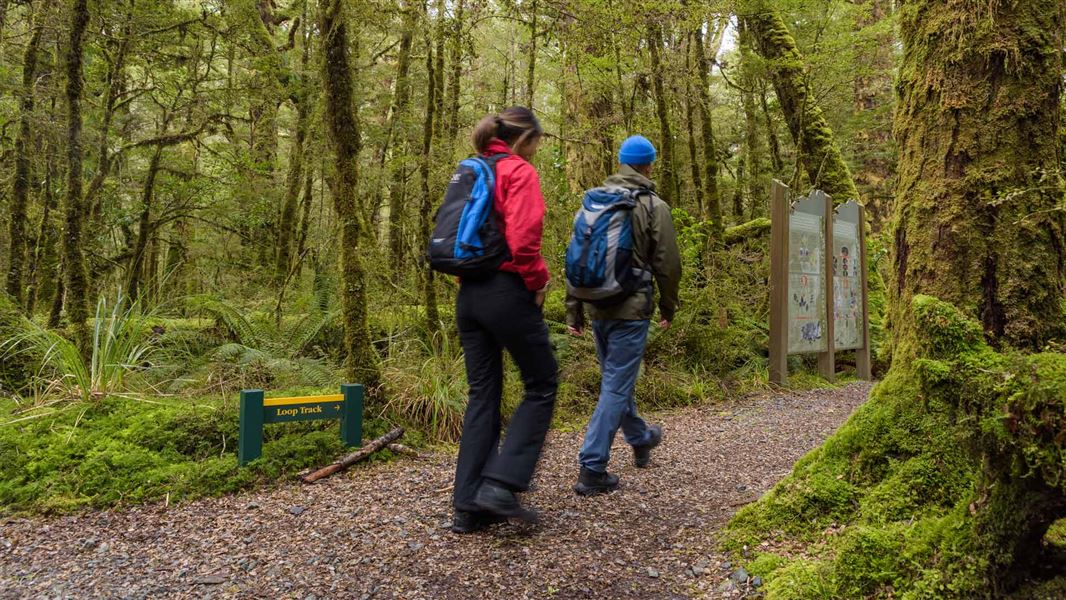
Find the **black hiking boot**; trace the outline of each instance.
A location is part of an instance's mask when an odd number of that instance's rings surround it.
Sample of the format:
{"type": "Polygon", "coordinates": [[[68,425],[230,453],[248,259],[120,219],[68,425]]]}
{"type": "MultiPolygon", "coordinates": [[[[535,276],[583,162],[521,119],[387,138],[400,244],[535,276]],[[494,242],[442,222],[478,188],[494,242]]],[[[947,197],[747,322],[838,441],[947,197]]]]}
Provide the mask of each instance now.
{"type": "Polygon", "coordinates": [[[633,446],[634,460],[635,467],[644,468],[650,465],[651,459],[651,450],[659,445],[664,437],[661,425],[652,425],[648,427],[651,434],[651,438],[649,442],[645,444],[637,446],[633,446]]]}
{"type": "Polygon", "coordinates": [[[619,476],[605,472],[598,472],[582,467],[580,473],[578,482],[574,487],[574,491],[581,496],[589,496],[612,491],[617,488],[619,481],[619,476]]]}
{"type": "Polygon", "coordinates": [[[492,514],[479,511],[468,511],[455,509],[452,522],[450,529],[453,533],[462,534],[473,533],[493,524],[505,522],[506,518],[501,517],[492,514]]]}
{"type": "Polygon", "coordinates": [[[538,523],[539,518],[536,512],[522,506],[513,492],[493,482],[487,480],[479,487],[473,503],[488,514],[506,519],[514,518],[532,524],[538,523]]]}

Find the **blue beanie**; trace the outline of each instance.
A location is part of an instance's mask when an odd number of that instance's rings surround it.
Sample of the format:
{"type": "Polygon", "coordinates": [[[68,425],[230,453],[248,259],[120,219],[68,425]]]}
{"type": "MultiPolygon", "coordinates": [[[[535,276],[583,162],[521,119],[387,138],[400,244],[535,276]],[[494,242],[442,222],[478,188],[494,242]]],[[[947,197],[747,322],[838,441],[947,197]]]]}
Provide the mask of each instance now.
{"type": "Polygon", "coordinates": [[[647,138],[639,135],[634,135],[626,139],[620,146],[618,158],[621,164],[634,165],[643,165],[652,163],[656,159],[657,153],[655,147],[647,138]]]}

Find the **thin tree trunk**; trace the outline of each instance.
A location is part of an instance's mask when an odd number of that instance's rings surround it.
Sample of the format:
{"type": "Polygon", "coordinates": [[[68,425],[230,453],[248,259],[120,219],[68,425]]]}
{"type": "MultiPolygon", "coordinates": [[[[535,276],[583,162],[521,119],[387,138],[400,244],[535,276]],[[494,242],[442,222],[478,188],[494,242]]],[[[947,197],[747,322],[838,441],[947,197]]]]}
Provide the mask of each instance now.
{"type": "Polygon", "coordinates": [[[90,17],[87,0],[74,0],[66,61],[66,97],[68,113],[67,134],[67,188],[66,193],[64,251],[64,267],[66,275],[66,307],[77,345],[84,354],[90,351],[89,331],[87,321],[89,316],[87,292],[88,284],[83,250],[82,225],[85,215],[82,194],[82,125],[81,104],[83,85],[82,76],[83,48],[84,36],[90,17]]]}
{"type": "Polygon", "coordinates": [[[767,136],[773,170],[774,175],[780,175],[784,169],[784,164],[781,156],[780,145],[772,113],[770,112],[765,89],[761,89],[759,96],[760,104],[767,136]]]}
{"type": "Polygon", "coordinates": [[[791,34],[778,14],[763,0],[757,0],[744,19],[762,54],[770,63],[771,78],[802,163],[813,186],[830,194],[836,204],[859,198],[848,167],[835,144],[832,132],[810,89],[803,67],[804,61],[791,34]]]}
{"type": "Polygon", "coordinates": [[[388,225],[389,255],[393,268],[390,270],[395,280],[399,281],[404,271],[405,259],[406,225],[407,221],[406,200],[407,166],[409,159],[411,141],[408,132],[407,122],[410,106],[410,88],[409,75],[414,32],[416,24],[416,11],[410,4],[404,6],[403,27],[398,54],[395,90],[389,120],[390,135],[399,126],[400,132],[390,165],[391,182],[389,186],[389,218],[388,225]]]}
{"type": "Polygon", "coordinates": [[[141,293],[140,287],[143,274],[145,257],[151,229],[151,211],[154,197],[155,183],[159,169],[164,146],[160,144],[156,146],[150,161],[142,192],[142,205],[138,223],[138,230],[129,268],[127,291],[128,297],[132,300],[140,299],[141,293]]]}
{"type": "Polygon", "coordinates": [[[538,25],[538,0],[532,0],[530,12],[530,41],[528,57],[526,91],[526,98],[525,103],[528,108],[533,109],[535,96],[535,84],[538,25]]]}
{"type": "Polygon", "coordinates": [[[753,57],[751,45],[750,34],[741,22],[739,41],[741,60],[741,84],[744,88],[741,92],[741,98],[744,115],[745,129],[743,160],[747,177],[747,192],[751,202],[751,219],[764,214],[764,208],[769,206],[770,176],[766,169],[764,158],[766,151],[764,141],[759,132],[759,118],[755,104],[754,91],[759,83],[753,69],[753,57]]]}
{"type": "Polygon", "coordinates": [[[58,279],[60,275],[58,258],[55,246],[58,236],[54,214],[57,208],[57,199],[53,188],[54,168],[54,151],[50,144],[47,152],[45,178],[42,188],[43,207],[41,220],[34,246],[33,259],[30,274],[30,287],[27,300],[27,312],[32,315],[39,301],[53,299],[58,279]]]}
{"type": "Polygon", "coordinates": [[[302,262],[303,257],[305,256],[313,201],[314,173],[312,161],[310,159],[310,151],[307,150],[309,156],[305,159],[307,166],[304,178],[304,185],[302,201],[302,214],[297,247],[296,259],[302,262]]]}
{"type": "Polygon", "coordinates": [[[685,85],[686,89],[685,96],[685,116],[693,191],[696,209],[695,214],[700,216],[704,211],[704,192],[701,173],[699,151],[694,129],[694,116],[692,98],[695,92],[692,85],[692,79],[690,75],[692,71],[691,59],[692,55],[691,51],[693,36],[690,32],[686,39],[685,56],[685,85]]]}
{"type": "MultiPolygon", "coordinates": [[[[277,250],[275,260],[275,287],[279,289],[285,285],[291,267],[292,259],[293,240],[296,229],[296,215],[301,187],[301,178],[303,171],[304,148],[310,118],[309,93],[309,84],[305,81],[301,86],[296,98],[297,121],[295,134],[289,157],[289,172],[287,177],[285,201],[284,201],[278,226],[277,250]]],[[[303,72],[306,72],[309,62],[307,45],[305,44],[302,62],[303,72]]]]}
{"type": "Polygon", "coordinates": [[[340,250],[346,374],[350,381],[361,382],[375,395],[380,393],[379,386],[381,382],[378,360],[371,344],[367,323],[367,303],[366,276],[363,268],[360,246],[363,236],[363,208],[358,201],[358,182],[359,126],[354,110],[353,78],[349,55],[355,37],[350,39],[344,0],[319,0],[322,76],[325,93],[325,124],[334,153],[334,172],[331,182],[334,205],[341,227],[340,250]]]}
{"type": "MultiPolygon", "coordinates": [[[[431,159],[433,148],[433,138],[436,102],[439,92],[434,82],[438,81],[434,73],[435,69],[432,48],[432,41],[427,39],[426,50],[426,67],[429,86],[427,94],[426,116],[424,122],[422,142],[422,155],[420,167],[421,193],[421,202],[419,216],[420,247],[428,247],[430,233],[430,213],[433,206],[430,193],[431,159]]],[[[422,267],[422,282],[428,332],[436,332],[439,328],[439,317],[433,271],[427,267],[422,267]]]]}
{"type": "MultiPolygon", "coordinates": [[[[464,26],[463,21],[465,9],[465,0],[458,0],[456,10],[450,43],[449,59],[451,70],[449,77],[447,95],[447,116],[444,140],[448,149],[453,149],[458,130],[458,121],[460,100],[463,53],[462,47],[464,26]]],[[[452,159],[450,151],[445,158],[452,159]]]]}
{"type": "MultiPolygon", "coordinates": [[[[663,82],[663,68],[660,57],[663,42],[661,28],[657,23],[653,22],[648,27],[648,45],[650,52],[652,85],[660,131],[660,142],[661,158],[659,159],[661,184],[658,189],[661,197],[669,204],[675,203],[677,196],[677,176],[673,148],[673,136],[670,125],[667,104],[663,82]]],[[[656,16],[652,19],[661,18],[656,16]]]]}
{"type": "Polygon", "coordinates": [[[707,211],[701,216],[710,221],[710,244],[717,244],[721,241],[724,229],[722,218],[720,193],[718,187],[719,164],[710,111],[709,82],[710,65],[704,49],[702,28],[697,28],[694,33],[695,39],[694,49],[697,53],[697,65],[699,73],[699,96],[698,110],[701,126],[701,134],[704,152],[704,195],[707,211]]]}
{"type": "Polygon", "coordinates": [[[14,145],[14,154],[15,170],[12,187],[11,218],[9,237],[9,268],[6,281],[6,289],[17,305],[22,305],[24,297],[23,265],[26,254],[26,238],[25,225],[31,174],[29,145],[31,134],[31,121],[33,117],[37,55],[43,27],[34,15],[32,31],[23,56],[22,83],[20,92],[19,115],[19,126],[14,145]]]}

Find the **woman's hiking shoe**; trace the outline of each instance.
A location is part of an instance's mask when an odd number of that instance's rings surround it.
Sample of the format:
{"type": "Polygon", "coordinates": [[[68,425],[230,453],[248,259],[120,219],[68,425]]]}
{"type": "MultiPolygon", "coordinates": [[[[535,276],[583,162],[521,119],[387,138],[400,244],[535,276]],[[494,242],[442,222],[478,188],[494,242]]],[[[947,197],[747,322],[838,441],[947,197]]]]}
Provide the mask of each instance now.
{"type": "Polygon", "coordinates": [[[522,507],[514,493],[496,484],[486,481],[479,487],[474,500],[474,504],[484,511],[493,515],[507,519],[512,518],[533,524],[538,522],[539,518],[535,511],[522,507]]]}
{"type": "Polygon", "coordinates": [[[496,515],[479,511],[468,511],[455,509],[452,522],[450,529],[453,533],[462,534],[473,533],[493,524],[505,522],[506,518],[500,517],[496,515]]]}
{"type": "Polygon", "coordinates": [[[574,490],[578,495],[587,496],[610,492],[617,488],[619,481],[619,476],[605,472],[598,472],[582,467],[580,473],[578,483],[574,486],[574,490]]]}
{"type": "Polygon", "coordinates": [[[663,438],[663,433],[661,425],[650,425],[649,430],[651,434],[651,438],[649,442],[645,444],[637,446],[633,446],[634,460],[635,467],[644,468],[650,465],[651,459],[651,450],[659,445],[663,438]]]}

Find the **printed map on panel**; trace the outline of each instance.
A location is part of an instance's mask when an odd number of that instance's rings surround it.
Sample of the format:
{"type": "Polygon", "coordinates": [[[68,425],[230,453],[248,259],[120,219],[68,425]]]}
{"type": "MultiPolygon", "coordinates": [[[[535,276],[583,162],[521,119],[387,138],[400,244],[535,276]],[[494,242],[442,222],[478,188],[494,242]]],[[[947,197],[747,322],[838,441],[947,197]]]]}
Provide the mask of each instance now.
{"type": "Polygon", "coordinates": [[[834,291],[834,330],[835,346],[837,350],[854,349],[863,347],[863,326],[860,254],[858,228],[858,224],[837,219],[834,225],[833,233],[834,251],[833,263],[834,273],[833,287],[834,291]]]}
{"type": "Polygon", "coordinates": [[[823,352],[828,348],[825,337],[826,305],[822,296],[824,288],[824,233],[822,217],[794,211],[789,222],[788,350],[788,354],[823,352]]]}

